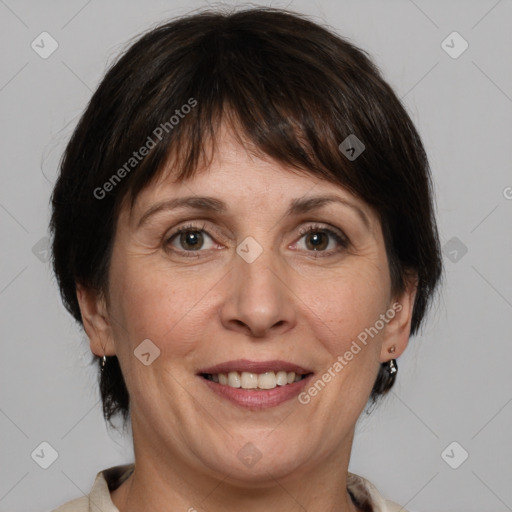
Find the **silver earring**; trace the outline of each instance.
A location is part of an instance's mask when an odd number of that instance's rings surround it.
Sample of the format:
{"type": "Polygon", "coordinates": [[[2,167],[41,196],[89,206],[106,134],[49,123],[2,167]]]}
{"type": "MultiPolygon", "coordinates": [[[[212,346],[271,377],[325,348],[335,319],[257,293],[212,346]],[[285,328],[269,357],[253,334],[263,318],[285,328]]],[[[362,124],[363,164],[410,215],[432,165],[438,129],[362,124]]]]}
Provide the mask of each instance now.
{"type": "Polygon", "coordinates": [[[389,360],[387,366],[386,364],[386,368],[389,374],[392,375],[397,373],[397,366],[396,361],[395,359],[391,359],[392,360],[389,360]]]}
{"type": "Polygon", "coordinates": [[[102,359],[101,366],[101,372],[103,372],[106,364],[106,355],[104,355],[102,359]]]}

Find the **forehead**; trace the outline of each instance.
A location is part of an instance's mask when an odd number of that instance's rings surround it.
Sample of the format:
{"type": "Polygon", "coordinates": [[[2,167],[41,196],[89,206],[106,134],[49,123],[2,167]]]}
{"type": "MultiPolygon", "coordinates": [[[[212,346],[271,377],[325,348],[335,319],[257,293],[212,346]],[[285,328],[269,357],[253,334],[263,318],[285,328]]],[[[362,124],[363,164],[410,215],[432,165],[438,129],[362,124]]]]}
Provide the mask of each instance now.
{"type": "Polygon", "coordinates": [[[198,168],[192,177],[179,183],[175,182],[172,177],[172,164],[162,172],[161,179],[157,181],[153,187],[148,188],[146,196],[141,198],[141,202],[150,197],[154,197],[164,194],[186,192],[200,194],[207,190],[220,195],[224,195],[229,191],[231,195],[242,196],[246,199],[252,198],[253,200],[264,199],[266,195],[279,196],[300,192],[305,193],[317,184],[321,180],[313,174],[286,166],[263,155],[256,154],[230,139],[219,141],[212,159],[208,166],[198,168]]]}
{"type": "Polygon", "coordinates": [[[278,162],[256,150],[251,143],[236,136],[232,130],[221,125],[213,143],[206,147],[207,163],[198,167],[190,178],[177,182],[175,178],[177,167],[171,155],[155,179],[137,195],[133,209],[129,211],[129,224],[135,226],[147,210],[160,203],[178,198],[190,198],[207,196],[217,198],[230,210],[242,212],[259,212],[263,215],[274,211],[279,215],[283,215],[286,208],[289,212],[299,213],[306,200],[321,196],[335,196],[359,208],[362,212],[368,227],[375,215],[369,205],[355,196],[344,187],[305,170],[292,167],[278,162]],[[301,205],[296,204],[302,199],[301,205]]]}

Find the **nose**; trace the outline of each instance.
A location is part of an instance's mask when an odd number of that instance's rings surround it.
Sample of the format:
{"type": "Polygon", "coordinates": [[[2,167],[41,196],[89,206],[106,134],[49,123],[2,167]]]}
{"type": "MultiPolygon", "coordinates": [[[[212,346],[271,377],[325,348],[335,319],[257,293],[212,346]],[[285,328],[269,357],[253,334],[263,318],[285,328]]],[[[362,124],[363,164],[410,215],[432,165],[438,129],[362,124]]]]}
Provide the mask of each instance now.
{"type": "Polygon", "coordinates": [[[249,263],[237,254],[234,259],[233,267],[228,276],[229,283],[225,300],[221,309],[221,320],[224,327],[228,329],[238,331],[253,338],[267,338],[276,334],[280,335],[292,328],[296,322],[295,297],[290,287],[289,269],[284,262],[276,261],[272,250],[265,249],[256,260],[249,263]]]}

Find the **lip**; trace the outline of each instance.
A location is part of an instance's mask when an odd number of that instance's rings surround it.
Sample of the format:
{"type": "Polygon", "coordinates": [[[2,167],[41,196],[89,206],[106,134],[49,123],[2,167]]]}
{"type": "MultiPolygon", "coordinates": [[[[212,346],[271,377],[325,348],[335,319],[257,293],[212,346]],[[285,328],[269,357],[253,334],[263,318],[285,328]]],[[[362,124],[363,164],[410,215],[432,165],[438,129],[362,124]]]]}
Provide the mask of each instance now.
{"type": "Polygon", "coordinates": [[[312,370],[308,369],[296,364],[280,360],[254,361],[246,359],[240,359],[221,363],[211,367],[200,369],[198,370],[197,374],[209,374],[228,373],[232,371],[244,372],[261,373],[272,371],[276,372],[281,371],[294,372],[301,375],[312,373],[312,370]]]}
{"type": "MultiPolygon", "coordinates": [[[[199,377],[214,393],[223,398],[240,407],[253,410],[265,409],[277,406],[296,397],[309,383],[313,376],[312,373],[297,382],[281,386],[268,390],[247,390],[240,388],[235,388],[217,383],[200,376],[199,377]]],[[[211,373],[209,371],[201,373],[211,373]]]]}

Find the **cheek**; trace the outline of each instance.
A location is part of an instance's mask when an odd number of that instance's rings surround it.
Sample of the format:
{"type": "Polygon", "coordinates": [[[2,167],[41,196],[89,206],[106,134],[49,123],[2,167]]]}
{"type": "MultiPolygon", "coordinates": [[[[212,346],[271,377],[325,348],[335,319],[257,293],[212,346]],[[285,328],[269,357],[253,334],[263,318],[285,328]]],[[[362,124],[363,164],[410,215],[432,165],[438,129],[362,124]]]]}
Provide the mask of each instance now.
{"type": "Polygon", "coordinates": [[[173,273],[169,269],[157,268],[149,262],[142,264],[136,259],[131,261],[126,260],[116,267],[121,270],[112,275],[113,301],[113,313],[119,320],[120,327],[117,332],[122,337],[123,347],[128,345],[132,351],[145,339],[151,339],[161,351],[170,349],[162,341],[172,339],[172,350],[174,354],[187,352],[193,340],[193,331],[197,337],[197,332],[194,328],[194,320],[201,308],[200,298],[204,287],[198,279],[191,275],[184,279],[171,277],[173,273]]]}
{"type": "MultiPolygon", "coordinates": [[[[359,271],[347,272],[337,278],[334,277],[328,281],[320,283],[314,295],[310,294],[307,304],[313,314],[312,318],[316,317],[316,324],[318,329],[324,331],[324,335],[319,334],[319,338],[325,340],[325,344],[330,354],[334,357],[348,349],[353,341],[367,329],[375,325],[381,314],[385,313],[388,302],[389,285],[386,274],[382,275],[380,267],[367,266],[359,271]]],[[[366,346],[361,344],[362,351],[366,346]]]]}

